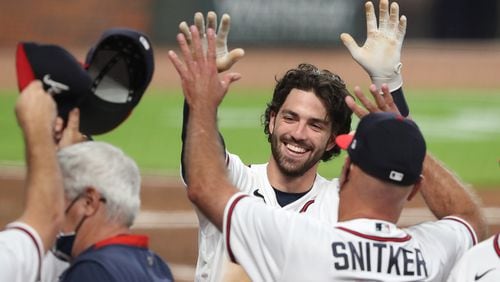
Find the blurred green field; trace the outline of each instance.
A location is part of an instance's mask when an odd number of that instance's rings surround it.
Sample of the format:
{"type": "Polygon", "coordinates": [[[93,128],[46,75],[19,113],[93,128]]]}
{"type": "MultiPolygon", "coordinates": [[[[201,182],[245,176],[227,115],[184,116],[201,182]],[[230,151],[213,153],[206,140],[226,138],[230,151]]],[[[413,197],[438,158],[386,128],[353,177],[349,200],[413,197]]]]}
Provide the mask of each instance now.
{"type": "MultiPolygon", "coordinates": [[[[411,107],[411,114],[420,126],[427,140],[429,150],[454,170],[465,181],[481,188],[500,188],[500,94],[492,90],[480,90],[462,89],[458,90],[406,90],[406,95],[411,107]]],[[[112,143],[120,147],[137,161],[143,172],[167,175],[178,175],[181,142],[180,137],[182,113],[182,95],[180,90],[151,90],[143,98],[140,104],[126,122],[112,132],[94,138],[112,143]]],[[[219,112],[220,127],[225,139],[228,150],[239,155],[246,163],[255,163],[266,162],[269,155],[269,147],[261,125],[261,117],[270,96],[270,90],[238,90],[228,94],[219,112]]],[[[13,110],[17,93],[13,91],[0,92],[0,126],[1,130],[0,147],[0,165],[23,166],[23,150],[20,132],[16,124],[13,110]]],[[[330,178],[338,175],[343,157],[320,165],[320,174],[330,178]]]]}

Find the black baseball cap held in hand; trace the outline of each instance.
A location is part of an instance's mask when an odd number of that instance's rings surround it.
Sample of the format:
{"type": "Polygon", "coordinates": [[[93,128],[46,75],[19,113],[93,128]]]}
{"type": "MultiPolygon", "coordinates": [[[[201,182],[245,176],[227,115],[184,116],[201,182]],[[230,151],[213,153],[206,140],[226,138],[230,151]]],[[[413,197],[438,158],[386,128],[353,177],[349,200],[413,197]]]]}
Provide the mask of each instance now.
{"type": "Polygon", "coordinates": [[[85,64],[92,81],[91,91],[92,95],[87,96],[82,102],[80,107],[81,117],[80,127],[81,131],[87,134],[100,134],[110,131],[122,123],[131,113],[133,109],[139,102],[152,78],[154,70],[154,61],[152,45],[146,35],[134,30],[122,28],[114,28],[104,32],[96,45],[90,49],[87,55],[85,64]]]}
{"type": "Polygon", "coordinates": [[[126,120],[140,100],[151,80],[154,70],[153,49],[147,37],[141,33],[130,29],[111,29],[104,32],[97,44],[91,49],[87,55],[85,67],[73,57],[70,53],[60,46],[39,44],[30,42],[20,42],[17,47],[16,58],[17,78],[20,92],[33,80],[38,79],[42,81],[45,90],[53,95],[58,107],[58,115],[66,121],[69,111],[76,107],[80,107],[80,131],[87,135],[97,135],[111,131],[126,120]]]}
{"type": "Polygon", "coordinates": [[[361,119],[354,135],[345,134],[337,136],[336,143],[343,149],[347,149],[348,154],[352,162],[358,166],[366,173],[378,179],[405,186],[415,184],[418,180],[422,172],[423,163],[426,152],[426,146],[424,138],[417,125],[411,120],[392,113],[370,113],[361,119]]]}
{"type": "Polygon", "coordinates": [[[42,81],[44,89],[52,95],[57,105],[58,115],[66,121],[69,111],[75,107],[77,107],[84,98],[91,95],[92,80],[83,67],[70,53],[61,47],[56,45],[47,45],[30,42],[21,42],[17,44],[16,57],[16,65],[18,88],[22,92],[27,85],[32,81],[36,79],[42,81]]]}

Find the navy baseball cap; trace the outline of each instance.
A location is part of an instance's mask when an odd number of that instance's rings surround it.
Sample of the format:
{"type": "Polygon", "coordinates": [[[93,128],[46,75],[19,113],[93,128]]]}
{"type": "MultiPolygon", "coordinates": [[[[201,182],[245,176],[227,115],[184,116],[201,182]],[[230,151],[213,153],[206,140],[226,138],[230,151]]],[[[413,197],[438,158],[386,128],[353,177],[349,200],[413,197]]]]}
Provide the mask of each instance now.
{"type": "Polygon", "coordinates": [[[57,105],[58,115],[66,121],[70,110],[78,106],[83,99],[91,94],[92,80],[81,64],[68,51],[61,47],[56,45],[40,44],[32,42],[20,42],[17,44],[16,57],[16,69],[18,86],[20,93],[32,81],[36,79],[40,80],[43,84],[44,90],[51,93],[57,105]]]}
{"type": "Polygon", "coordinates": [[[87,134],[102,134],[115,128],[126,120],[145,92],[152,78],[154,70],[154,61],[152,45],[146,35],[135,30],[122,28],[114,28],[106,31],[102,34],[96,45],[91,48],[86,57],[85,66],[92,81],[92,94],[85,98],[80,106],[81,119],[80,124],[80,130],[87,134]]]}
{"type": "Polygon", "coordinates": [[[417,125],[411,120],[392,113],[370,113],[361,119],[354,135],[350,134],[339,135],[336,139],[336,143],[343,149],[347,149],[348,154],[352,162],[358,166],[366,173],[378,179],[405,186],[415,184],[420,177],[426,152],[426,146],[424,138],[417,125]]]}

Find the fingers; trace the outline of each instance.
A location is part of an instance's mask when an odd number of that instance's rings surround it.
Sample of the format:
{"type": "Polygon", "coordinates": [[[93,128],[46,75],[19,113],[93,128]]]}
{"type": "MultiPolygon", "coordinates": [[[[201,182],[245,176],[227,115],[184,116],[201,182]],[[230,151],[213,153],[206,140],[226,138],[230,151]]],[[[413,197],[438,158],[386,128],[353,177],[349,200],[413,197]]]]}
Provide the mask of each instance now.
{"type": "Polygon", "coordinates": [[[356,55],[360,47],[357,44],[350,34],[344,33],[342,33],[340,37],[344,45],[349,51],[353,57],[356,57],[356,55]]]}
{"type": "Polygon", "coordinates": [[[210,28],[212,28],[215,32],[217,29],[217,16],[215,12],[211,11],[210,10],[207,14],[207,29],[210,28]]]}
{"type": "Polygon", "coordinates": [[[80,113],[78,108],[74,108],[69,112],[68,119],[67,123],[66,128],[72,131],[79,132],[80,117],[80,113]]]}
{"type": "Polygon", "coordinates": [[[189,28],[189,27],[187,23],[184,21],[179,24],[179,29],[182,34],[184,34],[186,40],[189,46],[190,44],[191,46],[192,40],[191,31],[190,33],[189,28]]]}
{"type": "MultiPolygon", "coordinates": [[[[190,47],[187,43],[185,36],[182,34],[178,34],[177,36],[177,40],[183,56],[186,65],[185,66],[181,64],[182,68],[176,70],[183,70],[183,73],[189,69],[193,69],[193,60],[194,52],[193,50],[192,52],[190,47]]],[[[197,41],[199,41],[199,38],[196,38],[197,41]]]]}
{"type": "Polygon", "coordinates": [[[219,30],[217,34],[218,40],[226,40],[230,29],[230,17],[227,13],[222,16],[221,23],[219,30]]]}
{"type": "MultiPolygon", "coordinates": [[[[201,64],[205,63],[204,62],[204,58],[205,58],[202,45],[202,41],[200,33],[197,27],[196,26],[192,26],[191,25],[190,30],[193,36],[193,54],[194,58],[193,59],[196,63],[201,64]]],[[[193,65],[188,64],[188,66],[191,70],[194,68],[190,67],[193,65]]]]}
{"type": "MultiPolygon", "coordinates": [[[[216,64],[216,46],[215,41],[216,39],[215,34],[215,30],[214,30],[211,28],[210,27],[207,31],[207,41],[208,45],[207,52],[207,57],[209,66],[211,67],[216,64]]],[[[214,69],[216,69],[216,66],[214,66],[214,69]]]]}
{"type": "Polygon", "coordinates": [[[369,113],[367,111],[362,107],[357,104],[351,96],[346,96],[345,101],[347,105],[359,119],[369,113]]]}
{"type": "Polygon", "coordinates": [[[381,90],[383,94],[385,108],[383,110],[386,112],[392,112],[400,115],[400,112],[395,102],[394,101],[392,94],[390,92],[389,86],[386,84],[382,84],[381,89],[381,90]]]}
{"type": "MultiPolygon", "coordinates": [[[[355,95],[364,107],[368,112],[378,112],[380,111],[376,105],[367,97],[364,94],[361,90],[359,86],[356,86],[354,89],[354,93],[355,95]]],[[[370,87],[370,91],[373,95],[372,89],[375,89],[376,92],[376,87],[373,83],[370,87]]]]}
{"type": "Polygon", "coordinates": [[[367,36],[377,31],[377,21],[373,4],[370,0],[369,2],[366,2],[365,6],[365,10],[367,26],[367,36]]]}
{"type": "Polygon", "coordinates": [[[390,31],[394,31],[397,29],[399,20],[399,6],[396,2],[392,2],[390,6],[389,24],[388,27],[390,31]]]}
{"type": "Polygon", "coordinates": [[[205,29],[204,17],[202,13],[198,12],[196,12],[194,18],[194,24],[197,28],[199,32],[199,36],[204,37],[206,32],[205,29]]]}
{"type": "Polygon", "coordinates": [[[407,19],[405,15],[401,16],[399,21],[397,34],[396,36],[399,42],[403,42],[402,41],[405,35],[406,31],[407,23],[407,19]]]}
{"type": "Polygon", "coordinates": [[[380,0],[379,9],[379,30],[387,30],[388,26],[389,17],[389,13],[388,9],[389,7],[388,0],[380,0]]]}

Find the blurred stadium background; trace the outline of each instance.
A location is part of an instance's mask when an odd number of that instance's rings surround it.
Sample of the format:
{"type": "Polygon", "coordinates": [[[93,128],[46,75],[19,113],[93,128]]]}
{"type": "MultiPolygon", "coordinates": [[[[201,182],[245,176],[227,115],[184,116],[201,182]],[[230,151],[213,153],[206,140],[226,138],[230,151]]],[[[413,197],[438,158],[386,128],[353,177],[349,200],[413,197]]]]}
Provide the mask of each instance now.
{"type": "MultiPolygon", "coordinates": [[[[179,281],[191,281],[196,257],[196,219],[180,185],[177,169],[179,162],[182,97],[177,76],[165,53],[169,49],[177,49],[175,41],[178,24],[184,20],[191,24],[194,12],[215,10],[219,16],[227,12],[232,16],[232,27],[229,37],[229,48],[243,47],[247,56],[233,68],[242,73],[243,79],[234,86],[221,111],[221,126],[229,148],[249,162],[265,162],[267,157],[267,145],[260,126],[260,118],[273,86],[275,77],[302,62],[309,62],[336,72],[342,76],[351,90],[356,84],[366,88],[370,80],[339,41],[340,32],[349,32],[361,45],[366,37],[363,0],[146,0],[76,0],[68,1],[0,0],[0,130],[0,182],[0,210],[0,224],[14,219],[21,211],[23,162],[21,137],[15,123],[13,108],[17,91],[14,53],[18,41],[30,41],[61,45],[83,61],[87,51],[97,40],[105,29],[113,27],[126,27],[140,30],[149,35],[155,50],[156,70],[151,86],[129,120],[113,132],[95,138],[118,145],[136,159],[144,171],[143,210],[135,230],[151,235],[153,248],[174,265],[174,273],[179,281]]],[[[496,192],[500,187],[500,0],[399,0],[400,11],[408,17],[408,28],[402,54],[404,87],[415,118],[420,123],[433,151],[479,191],[488,210],[492,231],[500,231],[500,198],[496,192]]],[[[426,211],[409,209],[401,223],[406,224],[432,217],[426,211]]],[[[338,170],[337,160],[321,169],[326,176],[334,177],[338,170]]],[[[421,206],[421,201],[411,206],[421,206]]]]}

